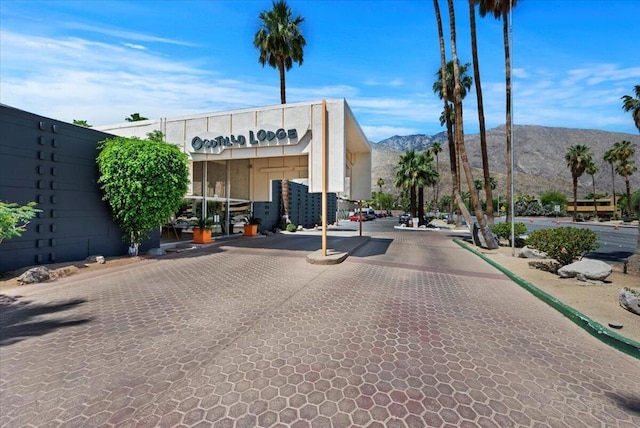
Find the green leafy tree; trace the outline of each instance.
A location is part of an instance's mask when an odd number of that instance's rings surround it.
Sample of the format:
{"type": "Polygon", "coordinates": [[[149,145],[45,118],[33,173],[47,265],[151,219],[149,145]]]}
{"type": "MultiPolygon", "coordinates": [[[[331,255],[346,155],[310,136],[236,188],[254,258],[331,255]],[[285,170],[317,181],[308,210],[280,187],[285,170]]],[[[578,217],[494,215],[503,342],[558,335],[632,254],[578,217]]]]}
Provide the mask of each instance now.
{"type": "Polygon", "coordinates": [[[633,118],[636,126],[640,133],[640,85],[635,85],[634,90],[635,96],[625,95],[621,98],[623,101],[623,105],[622,107],[625,112],[631,112],[633,118]]]}
{"type": "Polygon", "coordinates": [[[299,26],[305,19],[299,16],[293,18],[291,10],[285,0],[273,1],[273,9],[264,11],[259,14],[259,18],[262,22],[261,27],[254,36],[254,45],[259,51],[259,62],[264,67],[267,63],[270,67],[279,69],[281,103],[286,105],[285,72],[291,69],[294,62],[303,65],[303,50],[306,45],[306,41],[299,26]]]}
{"type": "Polygon", "coordinates": [[[129,122],[133,122],[140,121],[148,120],[148,118],[142,116],[138,113],[132,113],[130,116],[125,118],[125,121],[129,122]]]}
{"type": "Polygon", "coordinates": [[[410,204],[409,209],[412,217],[417,217],[416,202],[416,189],[418,182],[418,177],[420,173],[418,162],[418,157],[415,151],[411,149],[406,151],[401,157],[396,167],[396,173],[394,181],[395,186],[401,189],[402,192],[409,195],[410,204]]]}
{"type": "Polygon", "coordinates": [[[81,126],[85,127],[90,128],[93,126],[89,124],[88,123],[86,120],[75,120],[74,118],[73,123],[74,125],[81,126]]]}
{"type": "Polygon", "coordinates": [[[559,205],[561,210],[563,211],[568,203],[566,195],[564,193],[557,191],[546,191],[540,195],[540,202],[543,207],[548,210],[552,210],[554,205],[559,205]]]}
{"type": "Polygon", "coordinates": [[[380,177],[377,181],[377,184],[379,188],[379,192],[382,193],[382,188],[385,183],[384,179],[380,177]]]}
{"type": "Polygon", "coordinates": [[[418,216],[421,223],[424,221],[424,188],[428,186],[433,186],[437,181],[439,175],[433,164],[433,158],[431,152],[427,150],[419,154],[417,159],[419,171],[417,184],[418,188],[418,216]]]}
{"type": "Polygon", "coordinates": [[[98,182],[104,194],[103,199],[109,203],[116,221],[124,233],[123,240],[130,242],[130,255],[137,255],[139,245],[150,230],[160,226],[181,206],[189,181],[187,165],[187,157],[177,146],[156,141],[143,140],[131,138],[115,137],[101,142],[99,146],[99,154],[97,159],[100,175],[98,182]]]}
{"type": "Polygon", "coordinates": [[[571,145],[568,151],[565,155],[565,158],[567,165],[571,172],[573,185],[573,200],[574,204],[573,211],[573,221],[577,221],[577,194],[578,178],[583,175],[587,167],[592,161],[593,155],[590,149],[585,145],[571,145]]]}
{"type": "Polygon", "coordinates": [[[159,130],[154,130],[154,131],[147,133],[147,139],[151,141],[160,142],[164,142],[164,134],[159,130]]]}
{"type": "Polygon", "coordinates": [[[35,217],[38,212],[42,211],[36,208],[36,202],[30,202],[23,206],[21,206],[15,203],[9,203],[0,201],[0,244],[6,239],[9,239],[20,236],[26,231],[26,227],[29,223],[31,219],[35,217]]]}

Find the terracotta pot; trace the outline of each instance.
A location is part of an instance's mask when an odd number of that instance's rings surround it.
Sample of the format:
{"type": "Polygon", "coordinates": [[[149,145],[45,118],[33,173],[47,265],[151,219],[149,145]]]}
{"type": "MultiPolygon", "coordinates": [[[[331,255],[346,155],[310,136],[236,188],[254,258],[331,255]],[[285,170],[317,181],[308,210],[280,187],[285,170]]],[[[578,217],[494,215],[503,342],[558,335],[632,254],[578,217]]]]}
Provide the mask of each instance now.
{"type": "Polygon", "coordinates": [[[213,242],[211,238],[212,233],[211,229],[206,229],[194,228],[193,231],[193,242],[199,244],[204,244],[213,242]]]}
{"type": "Polygon", "coordinates": [[[245,224],[244,227],[244,236],[257,236],[258,232],[258,225],[256,224],[245,224]]]}

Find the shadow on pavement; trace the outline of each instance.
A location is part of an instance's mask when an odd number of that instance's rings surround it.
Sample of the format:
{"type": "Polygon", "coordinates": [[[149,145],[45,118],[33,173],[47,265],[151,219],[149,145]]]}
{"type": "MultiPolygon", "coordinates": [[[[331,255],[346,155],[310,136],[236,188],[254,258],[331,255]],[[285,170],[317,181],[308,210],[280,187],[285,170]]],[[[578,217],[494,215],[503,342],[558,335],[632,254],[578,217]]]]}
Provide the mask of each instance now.
{"type": "Polygon", "coordinates": [[[84,324],[92,320],[88,318],[80,319],[48,319],[38,320],[34,318],[44,315],[47,315],[72,309],[86,302],[86,299],[75,299],[63,302],[56,302],[49,304],[35,304],[29,301],[21,301],[12,297],[0,295],[0,346],[7,346],[18,342],[28,337],[40,336],[56,330],[60,328],[74,326],[84,324]]]}
{"type": "Polygon", "coordinates": [[[622,394],[616,393],[605,393],[606,396],[617,404],[618,406],[635,413],[640,415],[640,397],[623,393],[622,394]]]}

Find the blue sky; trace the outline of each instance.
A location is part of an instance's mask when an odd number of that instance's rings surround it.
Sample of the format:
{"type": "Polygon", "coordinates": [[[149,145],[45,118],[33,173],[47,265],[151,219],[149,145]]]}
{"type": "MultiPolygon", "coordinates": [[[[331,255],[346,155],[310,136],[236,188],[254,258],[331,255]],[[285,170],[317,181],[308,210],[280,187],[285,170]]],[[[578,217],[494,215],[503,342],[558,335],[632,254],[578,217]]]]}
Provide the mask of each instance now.
{"type": "MultiPolygon", "coordinates": [[[[122,122],[134,111],[153,119],[268,105],[280,103],[278,71],[260,65],[252,40],[259,27],[258,13],[271,7],[271,1],[147,1],[32,1],[2,0],[0,7],[0,102],[31,112],[66,121],[82,118],[95,126],[122,122]]],[[[288,103],[345,97],[368,138],[376,142],[393,135],[434,134],[443,130],[438,121],[443,103],[432,93],[433,76],[441,64],[433,1],[369,0],[288,0],[295,14],[306,17],[301,29],[307,40],[303,66],[295,65],[286,75],[288,103]]],[[[620,96],[633,94],[634,85],[640,84],[640,49],[636,30],[640,9],[639,0],[520,0],[513,12],[513,52],[514,124],[584,128],[637,134],[631,115],[622,110],[620,96]]],[[[487,125],[489,129],[504,124],[504,56],[501,21],[477,17],[480,65],[487,125]]],[[[463,62],[471,62],[468,8],[467,0],[455,0],[458,55],[463,62]]],[[[465,133],[478,133],[474,89],[465,102],[465,133]]],[[[439,1],[448,41],[448,14],[445,0],[439,1]]]]}

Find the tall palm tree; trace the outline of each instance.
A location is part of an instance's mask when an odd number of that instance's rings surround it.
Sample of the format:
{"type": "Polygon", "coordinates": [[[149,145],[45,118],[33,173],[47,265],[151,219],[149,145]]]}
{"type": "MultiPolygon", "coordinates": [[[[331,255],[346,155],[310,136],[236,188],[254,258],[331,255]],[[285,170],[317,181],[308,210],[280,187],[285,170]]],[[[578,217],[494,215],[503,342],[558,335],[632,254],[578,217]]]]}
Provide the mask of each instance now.
{"type": "Polygon", "coordinates": [[[493,226],[493,204],[489,203],[493,200],[490,178],[490,172],[486,136],[486,132],[483,103],[478,54],[475,13],[475,6],[480,0],[469,0],[470,31],[471,35],[472,53],[473,68],[477,102],[481,153],[484,181],[485,196],[487,203],[486,208],[486,212],[489,223],[493,226]]]}
{"type": "MultiPolygon", "coordinates": [[[[445,74],[443,74],[442,68],[436,72],[436,80],[433,85],[432,89],[441,99],[445,100],[445,108],[440,117],[440,124],[447,124],[447,136],[450,145],[454,147],[455,157],[451,158],[455,163],[456,183],[458,192],[460,192],[461,178],[461,171],[457,147],[455,128],[455,110],[453,106],[455,100],[453,90],[454,86],[454,66],[453,61],[446,62],[446,69],[445,74]],[[445,85],[447,89],[446,97],[444,91],[445,85]],[[446,81],[443,81],[443,75],[446,76],[446,81]]],[[[459,79],[462,100],[466,96],[473,83],[472,79],[467,73],[470,63],[461,64],[457,61],[460,76],[459,79]]]]}
{"type": "Polygon", "coordinates": [[[617,159],[616,155],[615,148],[607,150],[604,154],[603,159],[610,164],[611,168],[612,186],[613,210],[615,216],[617,211],[616,204],[615,178],[614,169],[614,164],[617,159]]]}
{"type": "MultiPolygon", "coordinates": [[[[431,153],[435,158],[436,162],[436,170],[439,176],[439,159],[438,155],[442,152],[442,144],[435,142],[437,143],[433,143],[429,149],[431,153]]],[[[434,185],[434,196],[436,207],[439,199],[439,178],[434,185]]]]}
{"type": "Polygon", "coordinates": [[[582,176],[590,162],[592,162],[593,155],[590,149],[585,145],[571,145],[568,151],[565,155],[565,159],[572,175],[573,185],[573,199],[574,203],[573,216],[573,221],[577,221],[577,190],[578,178],[582,176]]]}
{"type": "Polygon", "coordinates": [[[499,247],[494,235],[487,226],[485,217],[482,209],[480,205],[477,193],[474,191],[473,178],[467,156],[464,141],[462,98],[462,84],[457,53],[456,39],[455,16],[453,0],[448,0],[451,46],[452,60],[453,64],[454,86],[453,90],[454,98],[456,145],[460,157],[461,165],[464,170],[468,188],[471,195],[471,200],[474,210],[477,222],[485,244],[488,249],[494,249],[499,247]]]}
{"type": "Polygon", "coordinates": [[[635,85],[634,89],[635,97],[629,95],[625,95],[621,98],[623,101],[623,110],[627,112],[631,111],[635,124],[640,133],[640,85],[635,85]]]}
{"type": "Polygon", "coordinates": [[[483,17],[490,13],[497,19],[502,19],[503,25],[503,37],[505,61],[505,76],[506,98],[506,121],[505,125],[506,129],[506,168],[507,190],[506,194],[507,200],[507,214],[506,221],[511,222],[511,210],[510,206],[512,197],[510,184],[512,179],[511,155],[512,151],[511,130],[512,126],[511,101],[511,64],[509,34],[509,13],[513,7],[517,4],[517,0],[479,0],[479,13],[483,17]]]}
{"type": "MultiPolygon", "coordinates": [[[[457,169],[457,152],[453,136],[451,116],[451,107],[448,101],[449,97],[449,93],[452,89],[447,84],[447,79],[444,79],[442,85],[442,94],[441,98],[444,104],[444,117],[447,128],[447,138],[449,151],[450,167],[452,179],[452,194],[449,205],[449,210],[450,218],[453,218],[455,195],[460,189],[460,182],[457,169]]],[[[445,50],[444,36],[440,11],[438,0],[433,0],[437,24],[439,38],[440,56],[441,62],[440,75],[445,77],[447,64],[445,50]]],[[[460,224],[460,217],[457,215],[457,223],[460,224]]],[[[441,125],[443,124],[441,119],[441,125]]]]}
{"type": "Polygon", "coordinates": [[[292,12],[285,0],[273,1],[273,9],[261,12],[259,17],[263,24],[254,36],[254,46],[260,50],[259,61],[262,66],[268,65],[279,70],[281,103],[286,105],[285,78],[285,72],[291,69],[294,61],[302,66],[303,60],[303,49],[307,44],[299,26],[305,19],[299,16],[292,18],[292,12]]]}
{"type": "Polygon", "coordinates": [[[616,173],[620,175],[625,178],[626,194],[626,207],[627,215],[632,215],[631,205],[631,201],[630,182],[629,177],[633,175],[637,170],[634,160],[625,160],[618,163],[616,167],[616,173]]]}
{"type": "Polygon", "coordinates": [[[597,165],[591,160],[587,166],[585,170],[587,174],[591,175],[592,179],[592,192],[594,208],[594,216],[596,220],[598,218],[597,205],[597,200],[595,182],[595,175],[599,169],[597,165]]]}

